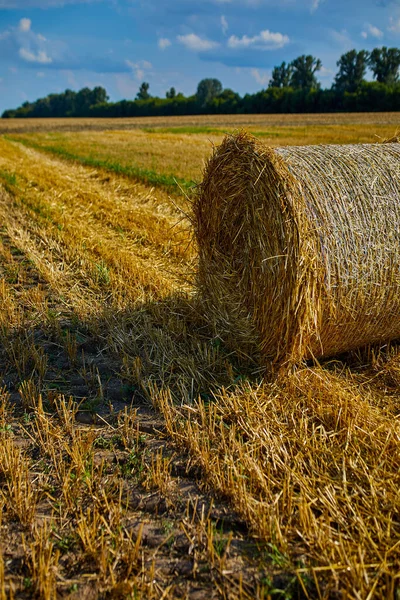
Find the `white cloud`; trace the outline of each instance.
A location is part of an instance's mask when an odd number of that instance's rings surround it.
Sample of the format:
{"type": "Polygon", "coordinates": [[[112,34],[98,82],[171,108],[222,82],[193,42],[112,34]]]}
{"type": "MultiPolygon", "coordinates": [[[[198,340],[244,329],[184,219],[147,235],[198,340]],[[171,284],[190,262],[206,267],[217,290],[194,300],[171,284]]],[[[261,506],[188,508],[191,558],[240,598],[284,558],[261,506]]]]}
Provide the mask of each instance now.
{"type": "Polygon", "coordinates": [[[353,46],[353,42],[351,40],[347,31],[347,30],[343,29],[339,31],[335,30],[331,30],[330,32],[330,36],[333,41],[334,41],[344,49],[350,48],[353,46]]]}
{"type": "Polygon", "coordinates": [[[318,75],[323,78],[327,77],[331,77],[334,73],[332,70],[327,68],[323,66],[321,66],[320,71],[319,69],[318,75]]]}
{"type": "Polygon", "coordinates": [[[311,8],[310,9],[311,13],[315,12],[319,7],[320,3],[321,0],[312,0],[311,8]]]}
{"type": "Polygon", "coordinates": [[[16,26],[12,27],[5,31],[0,33],[0,56],[5,56],[9,59],[12,59],[33,65],[39,64],[44,65],[48,65],[52,63],[56,60],[57,52],[57,48],[60,48],[60,44],[48,42],[44,36],[34,31],[32,27],[32,21],[28,18],[21,18],[16,26]]]}
{"type": "Polygon", "coordinates": [[[126,61],[125,59],[125,64],[131,69],[134,74],[136,79],[140,81],[144,78],[145,74],[145,70],[153,69],[152,68],[152,64],[148,61],[145,60],[139,61],[135,63],[127,59],[126,61]]]}
{"type": "Polygon", "coordinates": [[[151,69],[152,67],[152,63],[149,63],[151,62],[144,60],[136,62],[138,63],[133,63],[133,62],[127,59],[125,62],[127,66],[131,68],[133,70],[138,68],[147,69],[151,69]]]}
{"type": "Polygon", "coordinates": [[[177,36],[177,41],[190,50],[200,52],[209,50],[218,47],[219,45],[218,43],[207,39],[201,38],[197,35],[192,33],[193,34],[181,35],[177,36]]]}
{"type": "Polygon", "coordinates": [[[76,79],[74,74],[73,71],[66,69],[67,70],[62,70],[62,73],[65,77],[69,85],[73,87],[78,88],[79,87],[77,79],[76,79]]]}
{"type": "Polygon", "coordinates": [[[394,33],[400,33],[400,17],[396,18],[390,17],[389,21],[389,25],[388,30],[394,33]]]}
{"type": "Polygon", "coordinates": [[[220,19],[221,26],[223,34],[226,35],[228,28],[228,23],[225,16],[223,14],[220,19]]]}
{"type": "Polygon", "coordinates": [[[228,39],[228,47],[233,48],[254,48],[264,50],[280,49],[291,41],[287,35],[277,32],[271,32],[268,30],[263,30],[258,35],[251,37],[245,35],[240,38],[233,35],[228,39]]]}
{"type": "Polygon", "coordinates": [[[25,61],[30,62],[42,64],[48,64],[52,62],[52,58],[47,55],[45,51],[39,50],[36,54],[24,48],[20,48],[18,53],[21,58],[25,61]]]}
{"type": "Polygon", "coordinates": [[[40,71],[36,73],[36,76],[39,78],[43,78],[45,77],[45,73],[40,71]]]}
{"type": "Polygon", "coordinates": [[[372,37],[377,39],[381,39],[383,37],[383,33],[380,29],[375,26],[368,23],[365,26],[365,30],[361,31],[361,36],[365,39],[369,38],[367,37],[372,37]]]}
{"type": "Polygon", "coordinates": [[[30,31],[31,27],[31,20],[27,18],[22,18],[19,22],[19,30],[23,32],[27,32],[30,31]]]}
{"type": "Polygon", "coordinates": [[[162,50],[164,50],[170,46],[171,46],[171,41],[167,38],[160,38],[158,41],[158,47],[162,50]]]}
{"type": "Polygon", "coordinates": [[[260,72],[260,70],[254,68],[250,71],[252,76],[257,82],[258,83],[263,86],[267,85],[271,77],[271,73],[270,72],[264,73],[260,72]]]}

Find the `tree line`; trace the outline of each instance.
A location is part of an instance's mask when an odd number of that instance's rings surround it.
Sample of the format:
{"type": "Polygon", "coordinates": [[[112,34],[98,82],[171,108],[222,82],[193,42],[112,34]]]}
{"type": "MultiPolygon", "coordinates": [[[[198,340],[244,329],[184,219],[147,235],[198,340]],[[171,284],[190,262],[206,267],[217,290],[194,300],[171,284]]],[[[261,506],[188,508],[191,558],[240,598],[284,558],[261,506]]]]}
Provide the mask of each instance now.
{"type": "Polygon", "coordinates": [[[352,50],[342,55],[337,62],[338,71],[330,88],[322,89],[316,75],[322,68],[322,61],[310,55],[301,55],[288,64],[284,62],[274,68],[267,88],[254,94],[246,94],[242,97],[231,89],[224,89],[219,80],[210,78],[200,81],[195,95],[186,97],[171,87],[162,98],[150,95],[148,82],[142,83],[134,100],[124,100],[114,103],[110,102],[106,91],[103,87],[84,88],[78,92],[67,90],[60,94],[51,94],[32,103],[26,102],[19,108],[5,111],[1,117],[112,117],[186,115],[195,114],[328,112],[343,111],[400,111],[400,84],[399,80],[400,52],[398,48],[381,47],[368,52],[352,50]],[[372,73],[374,81],[365,81],[368,68],[372,73]]]}

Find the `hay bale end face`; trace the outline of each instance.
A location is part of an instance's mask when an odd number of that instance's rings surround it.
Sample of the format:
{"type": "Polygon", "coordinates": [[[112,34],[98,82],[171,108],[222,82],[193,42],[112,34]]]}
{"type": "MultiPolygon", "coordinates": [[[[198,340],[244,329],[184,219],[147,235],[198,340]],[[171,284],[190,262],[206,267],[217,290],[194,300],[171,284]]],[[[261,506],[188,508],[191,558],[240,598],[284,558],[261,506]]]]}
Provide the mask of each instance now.
{"type": "Polygon", "coordinates": [[[195,232],[199,250],[198,286],[209,317],[214,320],[215,332],[227,345],[245,355],[259,350],[268,363],[278,364],[332,355],[370,343],[383,342],[400,337],[400,144],[394,143],[365,145],[289,147],[272,149],[242,131],[235,136],[227,136],[209,160],[194,208],[195,232]]]}

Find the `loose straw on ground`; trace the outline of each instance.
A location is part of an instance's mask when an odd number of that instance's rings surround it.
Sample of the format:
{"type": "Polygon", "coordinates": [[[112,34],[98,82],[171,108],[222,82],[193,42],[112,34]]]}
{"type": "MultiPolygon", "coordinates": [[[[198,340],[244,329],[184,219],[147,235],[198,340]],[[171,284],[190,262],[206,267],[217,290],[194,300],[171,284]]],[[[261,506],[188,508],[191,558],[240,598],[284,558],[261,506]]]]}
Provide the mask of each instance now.
{"type": "Polygon", "coordinates": [[[259,351],[267,362],[277,365],[313,357],[332,355],[370,343],[387,341],[400,336],[400,145],[396,143],[359,145],[290,147],[271,149],[246,133],[242,132],[225,138],[209,160],[194,208],[195,231],[199,249],[198,285],[207,311],[215,326],[215,332],[231,347],[244,354],[259,351]]]}

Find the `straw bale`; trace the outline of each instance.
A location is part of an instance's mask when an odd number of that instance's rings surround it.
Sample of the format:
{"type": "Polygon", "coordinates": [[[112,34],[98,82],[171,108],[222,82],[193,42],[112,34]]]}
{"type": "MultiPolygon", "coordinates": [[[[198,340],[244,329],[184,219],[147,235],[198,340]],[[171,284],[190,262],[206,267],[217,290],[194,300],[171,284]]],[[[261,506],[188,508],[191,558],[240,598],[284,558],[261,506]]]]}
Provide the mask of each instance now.
{"type": "Polygon", "coordinates": [[[209,159],[194,207],[194,222],[199,251],[198,286],[209,317],[214,322],[216,334],[229,346],[244,354],[258,350],[269,363],[276,364],[332,355],[370,343],[383,342],[400,337],[400,147],[397,143],[359,145],[327,145],[300,147],[269,148],[244,131],[226,138],[209,159]]]}

